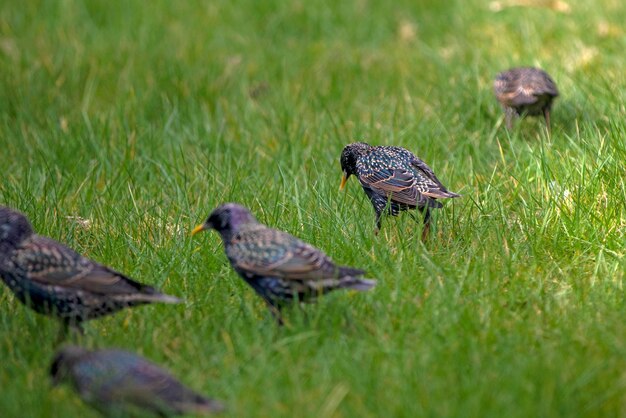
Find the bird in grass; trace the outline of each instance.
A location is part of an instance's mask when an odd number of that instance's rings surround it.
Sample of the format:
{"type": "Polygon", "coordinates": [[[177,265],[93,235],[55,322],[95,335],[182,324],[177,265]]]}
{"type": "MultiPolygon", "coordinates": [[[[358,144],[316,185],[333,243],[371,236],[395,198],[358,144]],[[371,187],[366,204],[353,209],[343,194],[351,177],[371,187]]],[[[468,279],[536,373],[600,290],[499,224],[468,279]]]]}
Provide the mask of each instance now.
{"type": "Polygon", "coordinates": [[[82,400],[89,404],[106,416],[125,416],[137,413],[149,413],[153,415],[164,416],[190,414],[203,415],[221,411],[225,408],[217,401],[199,394],[184,385],[165,370],[142,357],[126,351],[111,349],[90,351],[76,346],[66,346],[58,351],[50,367],[50,373],[54,386],[67,382],[78,393],[82,400]]]}
{"type": "Polygon", "coordinates": [[[192,235],[207,229],[215,229],[220,235],[223,241],[226,254],[233,268],[265,301],[278,322],[282,324],[281,308],[292,301],[312,302],[316,297],[337,289],[351,289],[364,292],[375,286],[376,281],[360,278],[365,272],[359,269],[337,265],[323,252],[311,245],[285,232],[270,228],[258,222],[248,209],[238,204],[228,203],[218,207],[210,214],[205,222],[194,229],[192,235]]]}
{"type": "Polygon", "coordinates": [[[514,68],[498,74],[494,82],[494,90],[497,99],[503,107],[505,114],[505,118],[507,129],[511,130],[513,119],[519,116],[528,115],[534,116],[543,115],[546,123],[547,128],[550,132],[550,112],[553,100],[559,95],[555,82],[552,79],[546,72],[537,68],[526,67],[522,68],[514,68]]]}
{"type": "Polygon", "coordinates": [[[181,303],[179,299],[159,292],[152,287],[138,283],[123,275],[107,267],[82,256],[73,250],[49,238],[35,234],[27,218],[22,214],[9,208],[0,206],[0,277],[19,300],[39,313],[59,318],[64,325],[62,335],[71,327],[81,331],[81,322],[110,314],[127,307],[155,302],[170,303],[181,303]]]}
{"type": "Polygon", "coordinates": [[[436,199],[442,198],[455,198],[461,195],[449,191],[439,180],[431,168],[423,161],[405,148],[393,146],[374,146],[361,142],[348,144],[341,153],[340,162],[343,173],[340,190],[343,190],[348,179],[351,175],[355,175],[359,180],[364,191],[373,205],[376,215],[376,235],[381,227],[381,218],[384,213],[396,216],[402,211],[410,209],[419,209],[424,215],[424,226],[422,232],[422,239],[426,240],[430,227],[431,209],[443,207],[436,199]]]}

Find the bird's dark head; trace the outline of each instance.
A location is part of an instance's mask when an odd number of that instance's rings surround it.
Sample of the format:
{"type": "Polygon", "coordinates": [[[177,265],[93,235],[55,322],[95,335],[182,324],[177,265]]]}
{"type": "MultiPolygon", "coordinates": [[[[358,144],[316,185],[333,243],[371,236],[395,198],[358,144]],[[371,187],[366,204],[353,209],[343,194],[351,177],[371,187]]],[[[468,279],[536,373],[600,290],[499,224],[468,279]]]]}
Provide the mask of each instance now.
{"type": "Polygon", "coordinates": [[[32,235],[33,231],[29,222],[25,216],[19,212],[13,210],[6,207],[0,206],[0,248],[5,247],[14,248],[25,239],[32,235]]]}
{"type": "Polygon", "coordinates": [[[356,142],[358,143],[353,143],[346,146],[341,153],[340,162],[343,173],[342,181],[340,187],[341,191],[344,187],[350,175],[355,175],[357,171],[356,165],[358,158],[364,155],[372,148],[369,144],[362,142],[356,142]]]}
{"type": "Polygon", "coordinates": [[[88,352],[85,349],[77,346],[64,346],[56,354],[50,366],[49,373],[52,380],[52,384],[55,386],[69,379],[72,366],[83,356],[88,352]]]}
{"type": "Polygon", "coordinates": [[[240,230],[242,226],[259,223],[247,208],[234,203],[228,203],[220,206],[213,210],[204,223],[197,226],[192,232],[192,236],[204,230],[210,229],[214,229],[225,239],[240,230]]]}

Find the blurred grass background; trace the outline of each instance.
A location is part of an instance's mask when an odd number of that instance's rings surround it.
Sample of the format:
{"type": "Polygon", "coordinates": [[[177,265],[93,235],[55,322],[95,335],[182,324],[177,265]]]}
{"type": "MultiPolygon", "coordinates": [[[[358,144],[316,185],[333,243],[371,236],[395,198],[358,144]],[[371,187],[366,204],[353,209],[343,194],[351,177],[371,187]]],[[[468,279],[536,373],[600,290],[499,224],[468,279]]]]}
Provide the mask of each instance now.
{"type": "MultiPolygon", "coordinates": [[[[205,1],[3,1],[0,5],[0,203],[25,212],[39,233],[58,239],[92,258],[186,300],[186,305],[141,307],[89,324],[79,343],[91,347],[122,347],[144,355],[168,368],[194,388],[226,402],[231,417],[367,417],[466,416],[497,417],[620,416],[626,413],[626,332],[624,299],[626,80],[626,6],[618,0],[584,1],[513,0],[491,1],[205,1]],[[261,221],[290,232],[325,250],[338,262],[367,269],[380,285],[368,294],[336,293],[314,305],[288,312],[291,325],[278,330],[261,301],[229,267],[217,233],[191,240],[188,232],[218,204],[234,200],[251,208],[261,221]],[[409,216],[385,220],[380,236],[373,236],[373,211],[356,181],[350,180],[346,194],[337,193],[341,173],[338,160],[343,146],[356,140],[408,147],[432,166],[446,186],[464,195],[437,212],[434,236],[425,246],[419,242],[419,228],[409,216]],[[492,94],[492,80],[499,71],[522,64],[543,67],[556,81],[561,93],[553,109],[553,137],[547,136],[541,119],[523,119],[510,134],[503,129],[501,111],[492,94]]],[[[46,376],[59,325],[26,309],[2,286],[0,290],[0,409],[3,417],[97,416],[68,389],[52,389],[46,376]]]]}

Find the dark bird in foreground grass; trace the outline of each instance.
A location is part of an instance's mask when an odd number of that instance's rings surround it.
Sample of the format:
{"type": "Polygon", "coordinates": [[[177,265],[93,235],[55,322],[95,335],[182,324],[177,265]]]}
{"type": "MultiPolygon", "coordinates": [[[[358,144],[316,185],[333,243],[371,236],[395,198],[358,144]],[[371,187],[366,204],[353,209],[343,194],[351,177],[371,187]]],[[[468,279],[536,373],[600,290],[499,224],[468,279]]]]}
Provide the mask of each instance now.
{"type": "Polygon", "coordinates": [[[215,229],[220,235],[223,241],[226,254],[234,270],[265,300],[278,322],[282,324],[280,310],[286,304],[295,300],[306,302],[311,301],[318,296],[337,289],[351,289],[361,291],[369,290],[377,283],[373,280],[362,279],[363,270],[336,265],[330,258],[317,248],[285,232],[270,228],[258,222],[248,209],[237,204],[228,203],[216,208],[209,216],[205,222],[194,229],[192,235],[207,229],[215,229]]]}
{"type": "Polygon", "coordinates": [[[153,363],[137,355],[124,351],[111,349],[90,351],[77,346],[66,346],[57,352],[50,368],[50,374],[55,386],[61,383],[69,383],[83,400],[107,416],[124,416],[135,413],[149,413],[160,416],[166,416],[188,414],[199,414],[203,415],[220,411],[224,409],[219,402],[200,395],[184,385],[166,371],[153,363]]]}
{"type": "Polygon", "coordinates": [[[396,217],[401,210],[418,209],[424,214],[423,241],[428,235],[430,224],[430,212],[432,208],[439,208],[443,206],[435,199],[460,197],[460,195],[449,191],[438,179],[432,169],[423,161],[411,152],[403,148],[394,146],[372,146],[366,143],[360,142],[347,145],[343,150],[340,159],[343,175],[340,190],[344,188],[349,177],[354,174],[359,180],[364,191],[373,205],[376,215],[376,234],[381,227],[381,217],[384,212],[396,217]]]}
{"type": "Polygon", "coordinates": [[[537,68],[527,67],[523,68],[514,68],[498,74],[494,82],[494,89],[496,97],[503,107],[505,112],[506,125],[508,129],[512,129],[512,122],[515,117],[526,115],[534,116],[543,115],[546,123],[547,129],[550,130],[550,112],[553,100],[559,95],[555,82],[551,78],[545,71],[537,68]]]}
{"type": "Polygon", "coordinates": [[[63,333],[69,325],[79,330],[83,321],[110,314],[127,307],[155,302],[170,303],[180,303],[180,299],[160,293],[152,287],[138,283],[111,269],[86,258],[69,248],[49,238],[36,235],[26,217],[19,212],[0,206],[0,277],[20,301],[39,313],[59,318],[64,324],[63,333]]]}

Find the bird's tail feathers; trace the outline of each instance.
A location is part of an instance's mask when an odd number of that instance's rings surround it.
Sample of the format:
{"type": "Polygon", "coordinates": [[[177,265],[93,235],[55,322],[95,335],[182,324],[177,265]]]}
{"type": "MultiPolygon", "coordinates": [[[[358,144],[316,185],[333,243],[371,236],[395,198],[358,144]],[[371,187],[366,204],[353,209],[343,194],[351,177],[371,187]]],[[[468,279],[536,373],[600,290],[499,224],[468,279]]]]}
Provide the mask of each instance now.
{"type": "Polygon", "coordinates": [[[445,188],[441,188],[441,189],[434,191],[426,192],[422,192],[422,195],[435,199],[448,198],[453,198],[462,197],[462,195],[449,191],[445,188]]]}
{"type": "Polygon", "coordinates": [[[158,293],[148,294],[138,293],[136,294],[124,295],[120,295],[120,297],[126,300],[136,302],[153,303],[157,303],[176,304],[183,303],[182,299],[172,296],[166,294],[158,293]]]}
{"type": "Polygon", "coordinates": [[[362,279],[351,277],[347,277],[340,280],[340,287],[343,288],[359,291],[366,291],[372,288],[377,284],[376,280],[368,279],[362,279]]]}
{"type": "Polygon", "coordinates": [[[345,266],[341,266],[340,268],[339,266],[339,277],[343,277],[348,276],[355,277],[362,276],[366,272],[363,270],[345,266]]]}
{"type": "Polygon", "coordinates": [[[162,303],[173,304],[179,304],[183,302],[183,300],[179,298],[170,295],[164,294],[157,294],[155,295],[151,295],[153,301],[162,303]]]}
{"type": "Polygon", "coordinates": [[[445,193],[446,197],[451,198],[453,198],[462,197],[462,195],[457,193],[446,190],[445,189],[445,193]]]}
{"type": "Polygon", "coordinates": [[[213,399],[208,399],[203,397],[193,402],[188,402],[178,405],[178,408],[181,413],[197,415],[207,415],[221,412],[226,409],[224,405],[220,402],[213,399]]]}

